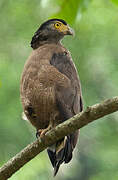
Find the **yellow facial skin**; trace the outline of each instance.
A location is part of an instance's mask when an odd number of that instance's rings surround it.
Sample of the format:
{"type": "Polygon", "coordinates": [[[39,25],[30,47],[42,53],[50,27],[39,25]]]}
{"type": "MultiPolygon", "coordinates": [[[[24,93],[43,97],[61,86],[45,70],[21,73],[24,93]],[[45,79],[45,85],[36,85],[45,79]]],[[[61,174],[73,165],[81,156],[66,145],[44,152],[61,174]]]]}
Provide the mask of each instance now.
{"type": "Polygon", "coordinates": [[[61,22],[57,21],[56,22],[54,25],[55,29],[56,29],[60,32],[61,32],[65,35],[73,35],[74,33],[72,29],[72,28],[69,27],[69,25],[65,25],[61,22]]]}

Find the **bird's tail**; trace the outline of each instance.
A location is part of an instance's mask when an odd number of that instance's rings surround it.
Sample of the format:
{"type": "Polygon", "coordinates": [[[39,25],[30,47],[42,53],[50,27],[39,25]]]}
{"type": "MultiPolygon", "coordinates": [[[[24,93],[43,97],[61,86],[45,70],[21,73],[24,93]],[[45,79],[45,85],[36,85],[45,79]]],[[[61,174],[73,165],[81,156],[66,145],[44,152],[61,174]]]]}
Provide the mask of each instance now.
{"type": "Polygon", "coordinates": [[[50,147],[47,149],[48,155],[52,164],[52,165],[54,169],[54,175],[55,177],[57,173],[61,164],[64,162],[65,163],[69,163],[72,158],[72,154],[73,150],[75,147],[77,143],[78,135],[78,131],[70,135],[66,136],[62,139],[57,142],[54,146],[50,147]]]}

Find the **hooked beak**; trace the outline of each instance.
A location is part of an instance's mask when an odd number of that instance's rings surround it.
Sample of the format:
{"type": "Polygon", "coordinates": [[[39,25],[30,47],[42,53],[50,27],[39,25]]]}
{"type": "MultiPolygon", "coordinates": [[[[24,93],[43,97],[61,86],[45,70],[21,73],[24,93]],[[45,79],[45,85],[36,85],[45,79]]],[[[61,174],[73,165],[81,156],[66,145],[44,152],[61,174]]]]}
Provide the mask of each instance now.
{"type": "Polygon", "coordinates": [[[74,36],[74,31],[71,27],[67,26],[67,28],[66,35],[70,35],[74,36]]]}

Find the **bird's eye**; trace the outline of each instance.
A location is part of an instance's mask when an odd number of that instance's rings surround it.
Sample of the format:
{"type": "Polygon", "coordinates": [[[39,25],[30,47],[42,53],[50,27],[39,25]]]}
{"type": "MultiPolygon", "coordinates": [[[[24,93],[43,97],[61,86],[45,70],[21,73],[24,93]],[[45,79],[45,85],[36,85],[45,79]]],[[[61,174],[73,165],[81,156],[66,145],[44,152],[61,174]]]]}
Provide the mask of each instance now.
{"type": "Polygon", "coordinates": [[[54,27],[55,25],[55,29],[56,27],[58,29],[61,25],[61,23],[55,23],[54,27]]]}

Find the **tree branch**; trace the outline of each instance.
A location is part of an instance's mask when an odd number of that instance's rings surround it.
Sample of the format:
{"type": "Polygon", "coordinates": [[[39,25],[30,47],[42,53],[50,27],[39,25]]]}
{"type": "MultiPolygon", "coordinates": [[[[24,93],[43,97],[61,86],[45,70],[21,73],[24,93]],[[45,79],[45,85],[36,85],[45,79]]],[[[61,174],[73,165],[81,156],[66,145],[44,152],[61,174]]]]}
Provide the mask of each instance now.
{"type": "Polygon", "coordinates": [[[78,114],[61,124],[60,124],[55,128],[46,133],[46,135],[41,139],[37,140],[25,148],[15,156],[11,159],[4,165],[0,168],[0,180],[5,180],[12,176],[12,175],[24,165],[49,146],[53,144],[58,140],[67,135],[75,131],[76,130],[81,128],[91,122],[100,118],[104,116],[112,113],[118,111],[118,96],[111,99],[109,99],[99,104],[97,104],[87,108],[86,110],[78,114]]]}

